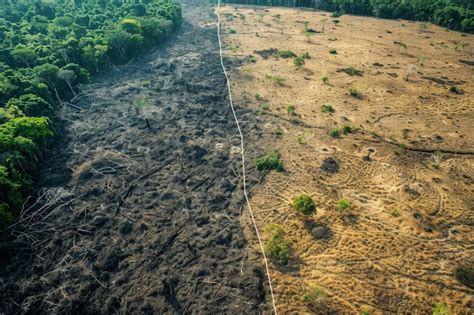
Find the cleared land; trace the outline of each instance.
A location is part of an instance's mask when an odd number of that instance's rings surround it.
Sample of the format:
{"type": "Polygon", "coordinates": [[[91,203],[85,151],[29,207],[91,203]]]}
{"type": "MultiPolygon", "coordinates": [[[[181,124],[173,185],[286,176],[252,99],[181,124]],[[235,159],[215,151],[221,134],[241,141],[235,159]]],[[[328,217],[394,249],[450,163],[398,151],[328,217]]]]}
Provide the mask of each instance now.
{"type": "MultiPolygon", "coordinates": [[[[444,301],[454,314],[467,314],[473,307],[472,271],[474,267],[474,153],[473,112],[474,37],[425,24],[344,15],[335,22],[329,13],[279,8],[259,8],[227,6],[222,8],[225,32],[226,56],[231,60],[246,60],[232,70],[233,93],[238,106],[251,108],[262,122],[263,138],[260,154],[276,150],[281,153],[286,171],[270,173],[262,184],[253,189],[251,202],[263,235],[267,223],[281,223],[295,248],[295,256],[285,268],[270,264],[277,303],[280,313],[322,313],[368,311],[372,314],[393,313],[429,313],[437,302],[444,301]],[[302,215],[291,209],[291,200],[302,192],[311,195],[318,209],[315,215],[302,215]],[[287,50],[299,56],[309,53],[300,66],[295,65],[295,57],[285,58],[279,52],[287,50]],[[315,285],[323,289],[309,302],[303,302],[303,296],[315,285]],[[460,270],[471,271],[470,280],[462,283],[454,276],[460,270]],[[343,198],[351,205],[343,211],[336,203],[343,198]]],[[[254,241],[254,260],[262,261],[254,241]]]]}
{"type": "MultiPolygon", "coordinates": [[[[87,88],[76,106],[85,109],[65,108],[59,116],[65,122],[64,139],[42,172],[40,197],[35,206],[24,210],[18,224],[10,230],[16,238],[12,248],[12,259],[0,273],[0,314],[36,313],[138,314],[227,313],[258,313],[265,301],[264,274],[262,269],[247,259],[246,241],[239,221],[243,204],[238,132],[227,99],[225,80],[219,60],[215,16],[211,6],[193,5],[184,8],[185,23],[164,45],[140,58],[105,75],[87,88]]],[[[249,110],[237,112],[246,121],[247,131],[256,125],[255,118],[249,110]]],[[[253,135],[245,135],[253,144],[258,141],[253,135]]]]}

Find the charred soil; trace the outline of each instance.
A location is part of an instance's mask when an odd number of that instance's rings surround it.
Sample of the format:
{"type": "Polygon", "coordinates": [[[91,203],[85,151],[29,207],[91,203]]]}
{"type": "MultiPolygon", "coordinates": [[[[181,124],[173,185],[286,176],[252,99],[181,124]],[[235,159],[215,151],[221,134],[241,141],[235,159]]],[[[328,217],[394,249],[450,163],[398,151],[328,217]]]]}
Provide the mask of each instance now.
{"type": "MultiPolygon", "coordinates": [[[[244,202],[241,177],[240,140],[229,105],[225,81],[219,61],[214,8],[194,4],[183,8],[185,21],[180,30],[163,46],[100,78],[85,90],[73,107],[64,108],[60,116],[66,127],[66,134],[54,157],[47,162],[42,175],[38,201],[24,212],[18,224],[9,231],[16,237],[11,249],[12,257],[0,274],[0,313],[145,313],[250,313],[260,311],[265,303],[266,287],[263,269],[249,261],[246,241],[240,223],[244,202]]],[[[259,136],[257,119],[248,110],[238,109],[237,113],[245,122],[242,127],[250,142],[257,143],[259,136]]],[[[254,152],[248,151],[250,161],[254,152]]]]}

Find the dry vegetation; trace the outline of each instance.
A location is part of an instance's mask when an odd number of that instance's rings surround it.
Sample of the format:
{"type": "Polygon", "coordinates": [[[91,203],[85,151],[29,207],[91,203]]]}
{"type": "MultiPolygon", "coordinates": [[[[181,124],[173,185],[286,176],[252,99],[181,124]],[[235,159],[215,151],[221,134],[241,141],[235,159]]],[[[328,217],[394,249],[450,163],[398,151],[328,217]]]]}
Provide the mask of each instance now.
{"type": "MultiPolygon", "coordinates": [[[[262,156],[271,151],[279,152],[284,168],[284,172],[270,172],[263,184],[252,191],[251,203],[262,231],[267,224],[277,224],[284,228],[284,235],[292,244],[292,256],[285,266],[270,264],[278,308],[281,313],[369,312],[373,314],[392,313],[429,313],[437,305],[444,305],[455,314],[468,314],[473,305],[473,289],[466,280],[460,283],[459,270],[464,270],[472,282],[474,230],[473,226],[474,182],[473,111],[474,37],[426,24],[343,15],[335,22],[329,13],[278,8],[264,9],[227,6],[221,9],[224,16],[226,54],[228,58],[245,60],[244,65],[236,66],[232,73],[233,91],[237,106],[251,108],[266,121],[262,126],[266,147],[262,148],[262,156]],[[311,197],[317,209],[305,214],[293,210],[293,199],[303,194],[311,197]]],[[[254,242],[254,259],[259,260],[258,248],[254,242]]]]}

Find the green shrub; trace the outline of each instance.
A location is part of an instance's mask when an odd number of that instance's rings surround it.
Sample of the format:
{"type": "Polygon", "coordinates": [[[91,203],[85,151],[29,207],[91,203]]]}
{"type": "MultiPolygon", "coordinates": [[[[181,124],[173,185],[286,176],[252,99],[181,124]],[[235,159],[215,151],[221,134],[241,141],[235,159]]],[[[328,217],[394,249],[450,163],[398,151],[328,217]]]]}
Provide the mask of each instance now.
{"type": "Polygon", "coordinates": [[[276,137],[280,138],[284,135],[284,131],[280,129],[276,129],[278,130],[273,131],[273,135],[276,137]]]}
{"type": "Polygon", "coordinates": [[[323,114],[324,113],[334,113],[335,111],[335,110],[331,105],[327,104],[321,106],[323,114]]]}
{"type": "Polygon", "coordinates": [[[457,94],[459,93],[459,89],[456,85],[452,85],[451,87],[450,85],[449,91],[452,93],[457,94]]]}
{"type": "Polygon", "coordinates": [[[229,34],[236,34],[236,30],[232,28],[229,28],[228,31],[229,34]]]}
{"type": "Polygon", "coordinates": [[[351,126],[347,125],[346,124],[343,128],[343,133],[345,134],[349,134],[354,132],[353,128],[351,126]]]}
{"type": "Polygon", "coordinates": [[[336,49],[332,48],[333,49],[330,49],[329,53],[332,54],[338,54],[336,49]]]}
{"type": "Polygon", "coordinates": [[[304,65],[305,64],[305,60],[304,58],[300,56],[301,57],[295,57],[293,61],[294,65],[298,68],[304,65]]]}
{"type": "Polygon", "coordinates": [[[315,303],[321,300],[322,300],[326,299],[328,295],[325,289],[322,287],[318,285],[312,285],[307,289],[307,293],[303,295],[303,299],[302,297],[303,302],[308,303],[315,303]]]}
{"type": "Polygon", "coordinates": [[[435,315],[450,315],[452,314],[449,308],[446,304],[445,302],[437,302],[432,310],[432,314],[435,315]]]}
{"type": "Polygon", "coordinates": [[[305,194],[301,194],[303,195],[298,196],[293,199],[293,204],[292,202],[293,209],[301,213],[308,215],[312,214],[316,212],[316,207],[311,197],[305,194]]]}
{"type": "Polygon", "coordinates": [[[262,104],[261,105],[262,110],[268,111],[269,109],[270,111],[270,104],[267,102],[266,102],[262,104]]]}
{"type": "Polygon", "coordinates": [[[329,78],[326,76],[325,75],[322,79],[323,83],[325,84],[329,84],[329,78]]]}
{"type": "Polygon", "coordinates": [[[296,53],[295,55],[292,51],[288,50],[282,50],[278,52],[279,57],[286,59],[296,57],[296,53]]]}
{"type": "Polygon", "coordinates": [[[353,87],[349,90],[351,96],[356,98],[358,99],[362,99],[363,97],[362,93],[357,89],[353,87]]]}
{"type": "Polygon", "coordinates": [[[344,198],[337,200],[336,206],[337,210],[342,211],[349,209],[351,207],[351,203],[346,199],[342,199],[344,198]]]}
{"type": "Polygon", "coordinates": [[[287,106],[287,111],[288,115],[292,116],[296,115],[295,114],[296,109],[295,106],[290,104],[290,105],[287,106]]]}
{"type": "Polygon", "coordinates": [[[339,138],[340,136],[340,130],[337,128],[333,128],[335,129],[332,129],[329,133],[330,136],[334,138],[339,138]]]}
{"type": "Polygon", "coordinates": [[[284,169],[283,163],[280,159],[280,154],[277,152],[272,152],[261,158],[257,158],[255,162],[256,169],[259,171],[270,170],[283,171],[284,169]]]}
{"type": "Polygon", "coordinates": [[[283,266],[288,264],[289,259],[293,256],[293,246],[291,241],[285,238],[285,232],[282,226],[275,224],[269,224],[265,227],[265,231],[269,237],[269,239],[265,245],[265,253],[271,258],[278,264],[283,266]]]}

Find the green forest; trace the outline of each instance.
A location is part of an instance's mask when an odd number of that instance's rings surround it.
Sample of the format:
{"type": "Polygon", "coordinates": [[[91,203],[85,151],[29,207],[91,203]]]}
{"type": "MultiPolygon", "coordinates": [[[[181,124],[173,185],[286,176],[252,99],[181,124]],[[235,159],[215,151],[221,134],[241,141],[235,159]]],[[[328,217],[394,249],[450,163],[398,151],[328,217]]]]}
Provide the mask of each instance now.
{"type": "Polygon", "coordinates": [[[55,135],[54,118],[58,104],[75,96],[81,84],[88,83],[94,75],[109,68],[114,65],[126,63],[132,58],[163,41],[181,22],[181,8],[169,0],[109,0],[91,1],[69,0],[46,1],[30,0],[10,1],[3,1],[0,10],[0,191],[0,230],[9,225],[14,219],[27,196],[33,194],[34,180],[38,167],[55,135]]]}
{"type": "Polygon", "coordinates": [[[470,33],[474,33],[474,1],[470,0],[225,0],[225,2],[231,3],[253,5],[300,7],[314,8],[329,11],[335,11],[341,14],[345,13],[350,14],[374,16],[381,18],[417,20],[430,22],[454,30],[470,33]]]}

